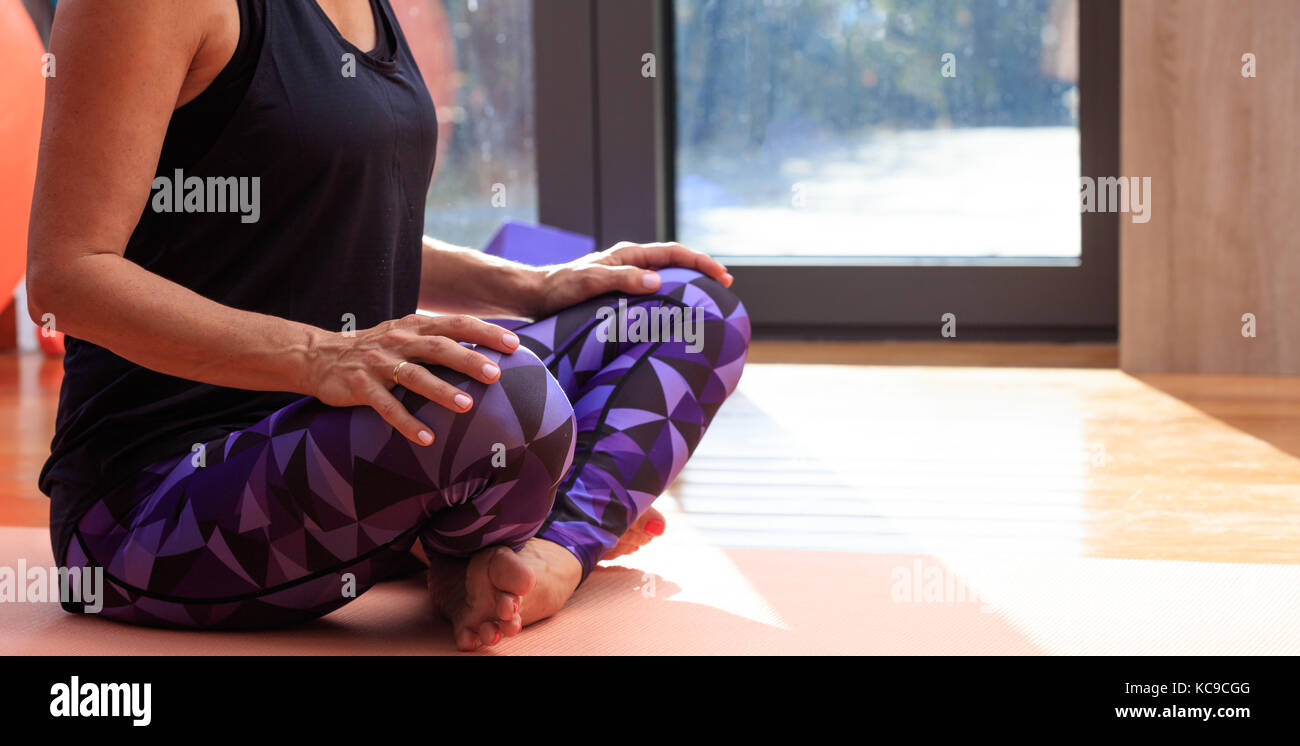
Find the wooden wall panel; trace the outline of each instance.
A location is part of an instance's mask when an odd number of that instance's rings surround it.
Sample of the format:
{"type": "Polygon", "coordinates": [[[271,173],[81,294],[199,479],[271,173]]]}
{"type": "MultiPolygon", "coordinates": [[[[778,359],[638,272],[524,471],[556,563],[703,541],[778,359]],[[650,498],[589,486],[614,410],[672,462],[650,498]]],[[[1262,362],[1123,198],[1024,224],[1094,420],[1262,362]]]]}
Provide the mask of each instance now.
{"type": "Polygon", "coordinates": [[[1300,0],[1126,0],[1122,18],[1121,174],[1152,177],[1151,220],[1143,225],[1121,216],[1120,352],[1123,369],[1136,372],[1184,372],[1300,375],[1300,0]],[[1241,316],[1249,312],[1257,318],[1257,338],[1243,338],[1241,316]],[[1255,54],[1257,78],[1242,77],[1242,55],[1255,54]]]}

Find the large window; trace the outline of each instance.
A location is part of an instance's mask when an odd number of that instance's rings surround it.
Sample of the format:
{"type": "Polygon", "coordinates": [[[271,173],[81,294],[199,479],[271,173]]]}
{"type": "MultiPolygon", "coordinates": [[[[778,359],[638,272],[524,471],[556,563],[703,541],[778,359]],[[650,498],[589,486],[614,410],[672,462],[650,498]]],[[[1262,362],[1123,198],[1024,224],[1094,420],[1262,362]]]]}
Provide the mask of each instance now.
{"type": "Polygon", "coordinates": [[[675,239],[726,258],[757,329],[794,334],[838,334],[938,338],[945,318],[956,317],[958,337],[1113,339],[1117,320],[1118,221],[1114,213],[1080,213],[1080,178],[1118,177],[1119,0],[534,0],[540,220],[594,236],[602,246],[620,240],[675,239]]]}
{"type": "Polygon", "coordinates": [[[717,254],[758,257],[1048,257],[1077,259],[1080,255],[1077,7],[1070,0],[677,0],[677,226],[679,239],[717,254]]]}

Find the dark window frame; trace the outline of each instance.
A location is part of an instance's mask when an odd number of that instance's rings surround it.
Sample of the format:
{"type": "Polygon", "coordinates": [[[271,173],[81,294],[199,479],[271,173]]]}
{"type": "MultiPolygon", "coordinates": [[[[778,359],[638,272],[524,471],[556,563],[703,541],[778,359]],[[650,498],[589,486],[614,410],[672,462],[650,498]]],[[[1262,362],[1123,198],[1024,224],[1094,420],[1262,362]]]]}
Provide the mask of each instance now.
{"type": "MultiPolygon", "coordinates": [[[[535,5],[535,41],[537,56],[539,210],[541,222],[596,237],[599,247],[621,241],[671,240],[675,234],[675,84],[672,0],[549,0],[535,5]],[[657,77],[642,77],[642,54],[656,55],[657,77]]],[[[1080,260],[1000,259],[922,266],[868,258],[732,264],[737,289],[759,333],[781,336],[939,338],[943,314],[956,314],[959,338],[1114,340],[1118,321],[1118,214],[1081,212],[1082,239],[1080,260]]],[[[1082,174],[1096,178],[1119,175],[1119,0],[1080,1],[1080,121],[1082,174]]]]}

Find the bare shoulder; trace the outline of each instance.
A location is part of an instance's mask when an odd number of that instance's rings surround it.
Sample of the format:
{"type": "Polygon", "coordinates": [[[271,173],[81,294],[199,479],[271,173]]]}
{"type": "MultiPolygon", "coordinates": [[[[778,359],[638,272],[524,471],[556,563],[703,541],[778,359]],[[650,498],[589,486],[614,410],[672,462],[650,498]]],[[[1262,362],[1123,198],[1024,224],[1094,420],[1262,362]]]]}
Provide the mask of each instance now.
{"type": "Polygon", "coordinates": [[[228,61],[238,41],[237,0],[63,0],[58,4],[49,49],[57,57],[57,74],[46,81],[41,143],[29,231],[29,268],[61,266],[82,253],[122,252],[145,206],[173,111],[205,90],[228,61]],[[78,220],[66,220],[67,205],[76,205],[78,220]]]}
{"type": "Polygon", "coordinates": [[[58,6],[51,38],[51,49],[60,59],[60,68],[66,68],[64,57],[89,63],[119,63],[126,69],[185,66],[175,105],[180,106],[192,99],[208,86],[233,55],[239,39],[239,18],[237,0],[63,0],[58,6]]]}

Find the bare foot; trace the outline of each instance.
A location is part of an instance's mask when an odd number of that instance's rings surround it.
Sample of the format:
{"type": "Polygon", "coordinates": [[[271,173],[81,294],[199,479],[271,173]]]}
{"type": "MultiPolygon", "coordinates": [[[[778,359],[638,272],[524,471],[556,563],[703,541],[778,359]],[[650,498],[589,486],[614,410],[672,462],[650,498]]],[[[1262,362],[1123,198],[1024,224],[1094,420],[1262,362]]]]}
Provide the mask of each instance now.
{"type": "MultiPolygon", "coordinates": [[[[531,591],[524,593],[520,605],[521,624],[526,626],[550,617],[562,609],[575,591],[581,579],[582,567],[576,557],[567,549],[548,540],[533,538],[527,542],[517,556],[532,570],[536,583],[531,591]]],[[[604,555],[602,559],[612,559],[635,551],[663,533],[666,523],[662,514],[651,507],[621,538],[618,544],[604,555]]]]}
{"type": "Polygon", "coordinates": [[[518,556],[532,569],[537,582],[531,591],[523,595],[520,607],[521,621],[524,626],[540,621],[553,615],[561,609],[573,594],[581,579],[582,568],[580,562],[568,549],[547,540],[535,538],[528,541],[518,556]]]}
{"type": "Polygon", "coordinates": [[[521,599],[532,592],[537,584],[537,577],[532,566],[507,547],[491,547],[475,553],[469,560],[430,556],[429,590],[437,610],[452,623],[455,642],[460,650],[470,651],[499,642],[502,638],[517,635],[524,625],[520,613],[521,599]]]}
{"type": "Polygon", "coordinates": [[[633,553],[647,544],[656,537],[662,535],[666,527],[664,516],[652,506],[638,520],[620,539],[618,543],[602,556],[602,560],[611,560],[624,555],[633,553]]]}

